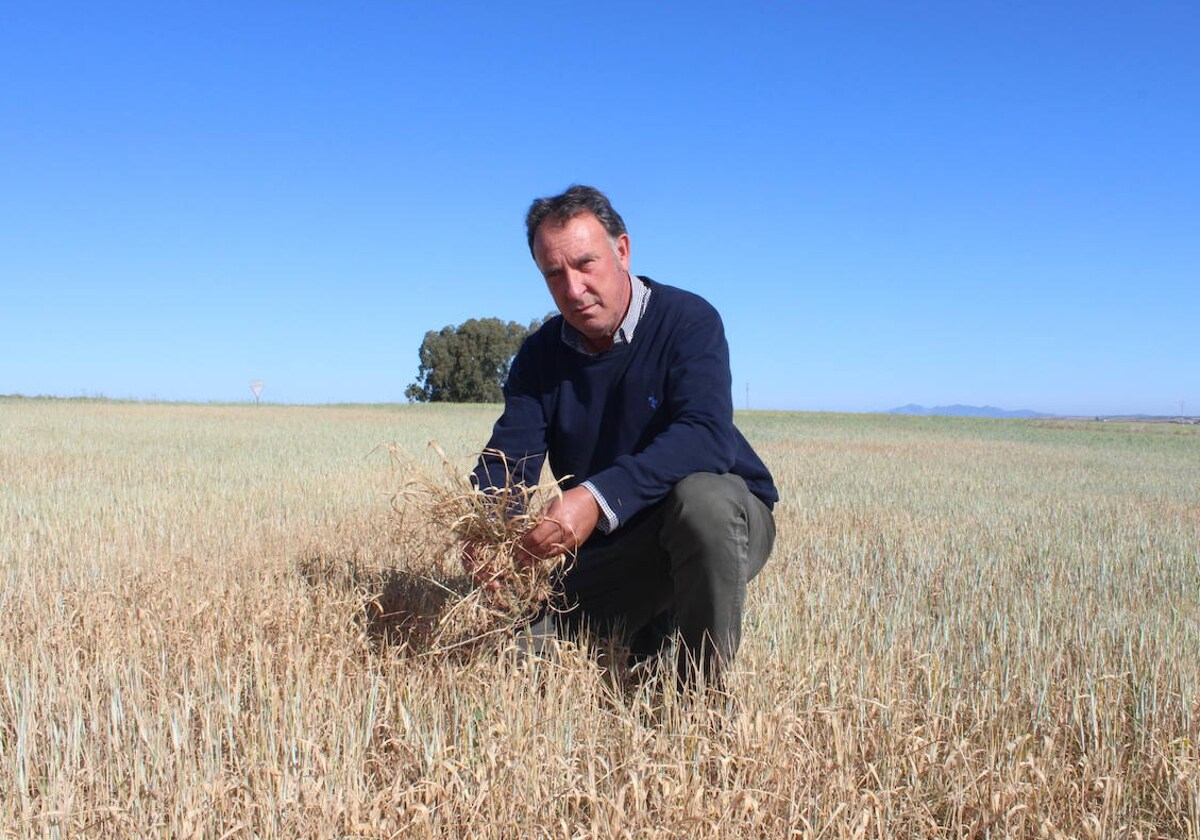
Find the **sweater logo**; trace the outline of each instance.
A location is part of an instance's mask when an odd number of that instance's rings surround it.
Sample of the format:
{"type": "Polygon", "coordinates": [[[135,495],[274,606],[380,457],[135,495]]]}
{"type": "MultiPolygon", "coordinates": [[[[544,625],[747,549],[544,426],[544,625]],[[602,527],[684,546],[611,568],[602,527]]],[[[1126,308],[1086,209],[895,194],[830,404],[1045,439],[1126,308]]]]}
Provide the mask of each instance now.
{"type": "Polygon", "coordinates": [[[647,398],[647,401],[651,409],[657,409],[658,405],[658,402],[655,396],[652,395],[647,398]]]}

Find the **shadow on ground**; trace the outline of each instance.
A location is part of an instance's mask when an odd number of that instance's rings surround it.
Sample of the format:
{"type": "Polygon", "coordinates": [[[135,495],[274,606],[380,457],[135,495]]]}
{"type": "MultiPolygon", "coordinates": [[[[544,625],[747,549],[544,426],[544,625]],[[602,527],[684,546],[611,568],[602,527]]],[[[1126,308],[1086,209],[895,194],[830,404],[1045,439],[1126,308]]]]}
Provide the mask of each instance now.
{"type": "Polygon", "coordinates": [[[298,572],[315,597],[330,596],[350,606],[354,625],[376,646],[393,648],[400,647],[417,654],[428,652],[441,644],[446,633],[447,618],[470,590],[470,582],[464,574],[440,580],[431,575],[397,568],[373,568],[352,560],[333,558],[314,553],[297,563],[298,572]]]}

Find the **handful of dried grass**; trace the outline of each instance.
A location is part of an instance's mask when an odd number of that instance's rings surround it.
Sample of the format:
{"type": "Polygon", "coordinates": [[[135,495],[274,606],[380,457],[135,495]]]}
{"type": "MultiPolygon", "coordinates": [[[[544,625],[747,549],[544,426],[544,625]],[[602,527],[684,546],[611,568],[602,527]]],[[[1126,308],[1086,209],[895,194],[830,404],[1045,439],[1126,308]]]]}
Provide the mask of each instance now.
{"type": "MultiPolygon", "coordinates": [[[[514,627],[541,610],[553,593],[553,576],[569,559],[566,554],[547,559],[535,558],[521,548],[522,537],[544,519],[545,508],[559,492],[558,481],[545,481],[531,487],[507,481],[505,486],[485,491],[475,487],[453,467],[440,445],[429,443],[441,462],[440,475],[409,467],[405,489],[395,497],[393,506],[399,514],[414,506],[439,544],[440,570],[445,580],[433,581],[458,597],[447,599],[441,615],[437,617],[437,649],[456,647],[514,627]],[[462,549],[469,544],[481,580],[475,581],[461,565],[462,549]]],[[[393,459],[405,464],[405,455],[392,448],[393,459]]],[[[485,452],[503,459],[503,453],[485,452]]]]}

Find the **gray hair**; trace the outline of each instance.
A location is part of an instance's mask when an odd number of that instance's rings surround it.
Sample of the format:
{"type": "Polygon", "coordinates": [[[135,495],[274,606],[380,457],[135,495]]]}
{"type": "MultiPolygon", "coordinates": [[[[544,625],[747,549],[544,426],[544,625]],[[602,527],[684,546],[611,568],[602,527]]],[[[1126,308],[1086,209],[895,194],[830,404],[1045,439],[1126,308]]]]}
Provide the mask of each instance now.
{"type": "Polygon", "coordinates": [[[593,186],[573,185],[560,195],[536,199],[532,203],[526,217],[527,238],[531,254],[536,233],[542,223],[549,221],[561,226],[573,218],[585,213],[593,214],[604,228],[612,242],[627,232],[623,219],[613,208],[607,197],[593,186]]]}

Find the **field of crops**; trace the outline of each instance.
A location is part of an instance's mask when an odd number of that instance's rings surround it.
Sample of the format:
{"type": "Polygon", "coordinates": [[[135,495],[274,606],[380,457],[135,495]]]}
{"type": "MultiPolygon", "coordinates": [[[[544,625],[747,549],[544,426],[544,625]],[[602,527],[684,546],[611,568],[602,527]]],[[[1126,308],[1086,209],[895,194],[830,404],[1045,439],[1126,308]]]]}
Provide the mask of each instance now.
{"type": "Polygon", "coordinates": [[[442,590],[409,570],[450,581],[456,564],[416,498],[395,497],[415,471],[441,469],[426,445],[436,439],[464,474],[496,415],[495,406],[320,407],[174,405],[11,399],[0,403],[0,837],[823,837],[1141,837],[1200,838],[1200,427],[752,412],[737,422],[774,472],[781,491],[775,555],[750,590],[745,640],[726,698],[695,699],[665,687],[618,685],[592,651],[564,648],[547,660],[523,660],[506,641],[449,649],[419,643],[391,619],[416,604],[438,605],[442,590]]]}

